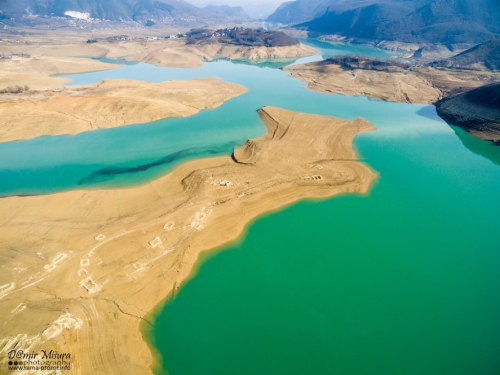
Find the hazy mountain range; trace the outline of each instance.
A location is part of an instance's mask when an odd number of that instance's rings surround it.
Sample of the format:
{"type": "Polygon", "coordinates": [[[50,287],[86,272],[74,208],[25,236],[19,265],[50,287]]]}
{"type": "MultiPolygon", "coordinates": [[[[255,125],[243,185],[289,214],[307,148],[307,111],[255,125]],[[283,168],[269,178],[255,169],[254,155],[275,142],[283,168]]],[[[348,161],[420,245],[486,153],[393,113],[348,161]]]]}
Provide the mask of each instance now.
{"type": "Polygon", "coordinates": [[[332,34],[338,34],[350,37],[380,40],[394,40],[410,42],[453,43],[478,43],[491,39],[500,39],[500,1],[496,0],[298,0],[293,2],[283,3],[268,19],[269,21],[294,24],[304,27],[311,31],[332,34]]]}
{"type": "Polygon", "coordinates": [[[253,19],[265,19],[277,9],[283,2],[283,0],[186,0],[190,3],[202,8],[208,5],[229,5],[233,7],[237,6],[241,6],[249,16],[253,19]]]}
{"type": "Polygon", "coordinates": [[[250,18],[241,7],[217,6],[208,6],[204,8],[200,8],[182,0],[0,0],[0,10],[2,18],[17,18],[28,15],[53,16],[65,16],[69,12],[89,13],[91,18],[119,21],[141,21],[152,20],[159,21],[167,19],[195,18],[202,19],[231,19],[246,20],[250,18]]]}
{"type": "Polygon", "coordinates": [[[213,14],[222,18],[233,18],[243,20],[250,20],[250,17],[241,6],[231,7],[227,5],[222,5],[218,6],[214,5],[208,5],[202,9],[204,9],[212,14],[213,14]]]}
{"type": "MultiPolygon", "coordinates": [[[[268,17],[269,21],[296,25],[312,32],[335,34],[361,39],[382,40],[424,43],[461,44],[476,44],[491,40],[500,39],[500,0],[298,0],[284,3],[272,14],[268,17]]],[[[55,16],[83,16],[87,14],[92,18],[120,21],[134,21],[143,22],[149,20],[157,21],[177,19],[202,20],[236,20],[243,21],[251,19],[243,8],[221,5],[223,0],[214,0],[217,5],[209,5],[210,0],[192,0],[205,7],[198,7],[183,0],[0,0],[0,18],[17,18],[28,15],[55,16]]],[[[250,0],[237,0],[248,5],[250,0]]]]}

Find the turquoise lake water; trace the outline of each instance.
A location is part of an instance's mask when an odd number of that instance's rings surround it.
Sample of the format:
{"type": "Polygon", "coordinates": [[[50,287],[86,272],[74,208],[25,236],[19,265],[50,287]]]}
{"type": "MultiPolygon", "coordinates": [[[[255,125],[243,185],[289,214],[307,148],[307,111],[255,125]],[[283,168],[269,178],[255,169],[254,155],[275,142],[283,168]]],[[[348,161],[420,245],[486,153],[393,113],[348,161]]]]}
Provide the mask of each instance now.
{"type": "MultiPolygon", "coordinates": [[[[23,141],[0,143],[0,196],[42,194],[75,188],[118,187],[140,184],[163,175],[184,160],[231,153],[233,147],[265,132],[256,112],[262,106],[273,105],[294,110],[350,117],[367,114],[370,109],[361,113],[355,108],[370,107],[375,113],[376,103],[369,103],[367,98],[339,98],[333,101],[331,97],[306,91],[303,84],[296,80],[287,78],[287,73],[273,68],[280,67],[282,63],[249,64],[242,61],[232,62],[221,60],[196,69],[159,68],[145,63],[132,64],[128,63],[123,68],[92,73],[69,75],[72,85],[96,83],[103,79],[124,78],[159,82],[171,79],[185,80],[194,78],[221,77],[224,81],[238,83],[248,88],[249,92],[226,103],[221,107],[201,112],[197,115],[187,118],[162,120],[153,123],[94,131],[71,136],[49,136],[23,141]]],[[[342,45],[337,47],[316,41],[317,46],[325,57],[345,52],[346,46],[342,45]]],[[[373,56],[388,58],[388,54],[380,50],[372,49],[373,56]]],[[[298,60],[302,62],[316,60],[322,56],[316,56],[298,60]]],[[[114,62],[117,60],[101,59],[106,62],[114,62]]]]}
{"type": "MultiPolygon", "coordinates": [[[[155,372],[173,375],[201,374],[226,375],[240,374],[439,375],[500,375],[500,250],[497,217],[500,207],[500,149],[440,120],[432,106],[391,103],[365,98],[317,93],[304,89],[305,85],[265,62],[258,66],[221,60],[196,69],[159,68],[141,63],[106,72],[71,75],[72,84],[87,84],[114,77],[157,81],[213,76],[248,87],[249,92],[218,107],[191,117],[85,133],[74,136],[41,137],[33,140],[0,144],[0,195],[38,194],[76,188],[128,186],[154,179],[184,160],[231,152],[234,146],[265,132],[255,111],[266,104],[293,110],[352,119],[359,116],[370,120],[379,130],[356,137],[354,145],[361,159],[380,175],[367,195],[344,195],[321,201],[303,201],[254,221],[241,241],[201,257],[196,275],[156,314],[154,327],[146,333],[162,360],[155,372]]],[[[349,46],[321,45],[323,55],[349,52],[349,46]]],[[[384,57],[384,51],[371,50],[375,57],[384,57]]],[[[311,61],[322,56],[298,60],[311,61]]]]}

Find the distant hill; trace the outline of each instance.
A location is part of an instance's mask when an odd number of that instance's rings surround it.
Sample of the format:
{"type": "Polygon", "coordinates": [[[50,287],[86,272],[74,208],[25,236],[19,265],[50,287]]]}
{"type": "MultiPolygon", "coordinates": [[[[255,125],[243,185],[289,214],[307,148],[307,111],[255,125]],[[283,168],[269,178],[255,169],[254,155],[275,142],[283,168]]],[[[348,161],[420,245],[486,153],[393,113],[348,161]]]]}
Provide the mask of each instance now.
{"type": "MultiPolygon", "coordinates": [[[[141,21],[149,19],[160,20],[174,18],[187,18],[191,17],[204,18],[210,18],[213,16],[204,10],[192,5],[185,1],[181,0],[112,0],[115,1],[120,1],[130,5],[132,13],[130,18],[136,21],[141,21]]],[[[107,2],[109,0],[93,0],[102,4],[107,2]]],[[[68,0],[60,0],[65,2],[68,0]]]]}
{"type": "Polygon", "coordinates": [[[0,13],[3,17],[16,18],[28,15],[53,16],[67,16],[70,11],[72,15],[87,14],[92,18],[119,21],[144,21],[151,20],[158,21],[175,18],[179,19],[186,18],[212,19],[217,18],[236,18],[237,13],[246,18],[249,16],[244,13],[243,9],[227,7],[212,7],[208,9],[201,9],[183,0],[0,0],[0,13]]]}
{"type": "Polygon", "coordinates": [[[210,44],[217,43],[238,45],[242,46],[263,47],[281,47],[298,45],[299,41],[280,31],[269,31],[262,29],[255,29],[236,27],[235,28],[214,30],[206,29],[194,29],[186,34],[188,44],[210,44]]]}
{"type": "Polygon", "coordinates": [[[496,71],[500,71],[500,40],[493,41],[489,41],[478,45],[470,49],[450,58],[428,64],[434,67],[442,67],[454,69],[474,69],[496,71]]]}
{"type": "MultiPolygon", "coordinates": [[[[296,24],[302,22],[311,20],[320,15],[315,12],[316,8],[320,6],[317,1],[309,1],[311,2],[297,0],[299,1],[292,1],[286,2],[279,6],[274,13],[269,16],[267,20],[271,22],[277,22],[291,24],[296,24]]],[[[327,7],[325,7],[322,14],[327,7]]]]}
{"type": "Polygon", "coordinates": [[[214,5],[208,5],[203,9],[217,17],[224,18],[228,18],[240,20],[251,20],[250,16],[247,14],[243,8],[239,6],[235,7],[231,7],[227,5],[216,6],[214,5]]]}
{"type": "Polygon", "coordinates": [[[468,43],[480,43],[487,40],[500,39],[500,2],[496,0],[298,0],[294,2],[285,3],[268,18],[268,21],[297,24],[309,30],[327,34],[338,34],[350,37],[377,40],[391,40],[408,42],[453,44],[468,43]]]}
{"type": "Polygon", "coordinates": [[[500,144],[500,83],[496,83],[489,85],[480,87],[464,93],[448,97],[441,100],[436,103],[437,112],[447,122],[461,127],[473,135],[483,139],[490,140],[500,144]]]}

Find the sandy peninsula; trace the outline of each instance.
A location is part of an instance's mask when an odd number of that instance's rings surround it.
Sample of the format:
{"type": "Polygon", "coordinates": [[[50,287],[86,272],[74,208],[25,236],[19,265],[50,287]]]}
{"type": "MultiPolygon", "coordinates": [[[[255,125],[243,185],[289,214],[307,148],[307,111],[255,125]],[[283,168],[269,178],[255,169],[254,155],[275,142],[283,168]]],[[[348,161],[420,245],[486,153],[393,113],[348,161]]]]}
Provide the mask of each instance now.
{"type": "Polygon", "coordinates": [[[286,67],[282,69],[291,73],[290,75],[306,83],[311,90],[328,93],[366,96],[387,101],[424,104],[432,104],[446,96],[465,91],[500,80],[499,73],[466,70],[462,71],[424,67],[408,70],[402,69],[392,69],[388,71],[368,69],[345,69],[338,64],[322,61],[286,67]]]}
{"type": "Polygon", "coordinates": [[[4,369],[8,360],[5,354],[14,348],[27,351],[53,350],[71,354],[72,374],[151,374],[152,355],[139,329],[141,324],[149,324],[150,312],[189,276],[200,252],[218,247],[240,236],[248,222],[264,212],[275,210],[301,199],[329,197],[340,193],[366,193],[377,175],[357,159],[352,147],[352,139],[356,134],[376,129],[370,123],[360,118],[352,121],[293,112],[272,107],[264,107],[259,112],[268,134],[247,142],[230,156],[186,162],[164,177],[140,187],[112,190],[75,191],[43,196],[0,198],[0,317],[0,364],[4,369]]]}
{"type": "Polygon", "coordinates": [[[132,124],[150,122],[165,118],[176,117],[185,117],[196,113],[203,109],[215,108],[223,104],[226,100],[243,94],[246,90],[243,86],[222,82],[217,77],[207,79],[195,79],[188,81],[168,81],[157,83],[129,80],[106,80],[90,86],[73,86],[57,91],[28,92],[23,95],[0,95],[0,142],[5,142],[47,135],[74,134],[86,131],[132,124]]]}

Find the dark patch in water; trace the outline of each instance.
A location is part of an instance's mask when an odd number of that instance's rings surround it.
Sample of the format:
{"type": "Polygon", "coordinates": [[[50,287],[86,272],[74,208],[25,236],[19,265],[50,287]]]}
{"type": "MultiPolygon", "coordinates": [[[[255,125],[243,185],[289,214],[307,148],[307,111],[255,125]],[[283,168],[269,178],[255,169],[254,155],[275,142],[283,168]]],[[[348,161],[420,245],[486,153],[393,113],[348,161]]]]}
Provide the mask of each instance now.
{"type": "Polygon", "coordinates": [[[425,118],[433,120],[440,122],[444,122],[443,121],[439,116],[434,106],[433,105],[430,105],[423,107],[416,112],[416,114],[425,118]]]}
{"type": "Polygon", "coordinates": [[[464,146],[465,147],[472,152],[477,155],[479,155],[491,161],[497,165],[500,165],[500,143],[497,143],[480,139],[473,136],[469,134],[464,130],[456,126],[449,125],[454,131],[464,146]]]}
{"type": "MultiPolygon", "coordinates": [[[[13,195],[2,195],[1,194],[0,199],[3,199],[11,197],[28,197],[37,196],[37,194],[12,194],[13,195]]],[[[39,195],[44,195],[42,194],[38,194],[39,195]]]]}
{"type": "Polygon", "coordinates": [[[179,151],[168,155],[163,158],[152,162],[131,167],[125,167],[113,166],[102,168],[91,173],[78,181],[78,185],[89,185],[108,181],[119,175],[143,172],[156,167],[162,166],[184,159],[186,159],[191,156],[204,154],[215,155],[231,152],[235,144],[231,143],[222,145],[216,148],[192,148],[179,151]]]}

